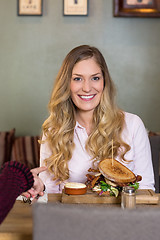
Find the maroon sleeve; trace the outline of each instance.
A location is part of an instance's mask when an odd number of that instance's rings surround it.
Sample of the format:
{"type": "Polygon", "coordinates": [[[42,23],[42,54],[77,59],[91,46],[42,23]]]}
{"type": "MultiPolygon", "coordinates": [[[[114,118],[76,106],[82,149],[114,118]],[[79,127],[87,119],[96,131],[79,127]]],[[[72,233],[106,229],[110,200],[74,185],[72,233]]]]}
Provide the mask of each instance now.
{"type": "Polygon", "coordinates": [[[0,224],[4,219],[13,206],[17,197],[23,192],[27,191],[29,189],[33,186],[34,181],[33,176],[29,169],[24,165],[18,162],[14,161],[10,161],[8,162],[7,162],[1,167],[0,172],[0,220],[0,224]]]}

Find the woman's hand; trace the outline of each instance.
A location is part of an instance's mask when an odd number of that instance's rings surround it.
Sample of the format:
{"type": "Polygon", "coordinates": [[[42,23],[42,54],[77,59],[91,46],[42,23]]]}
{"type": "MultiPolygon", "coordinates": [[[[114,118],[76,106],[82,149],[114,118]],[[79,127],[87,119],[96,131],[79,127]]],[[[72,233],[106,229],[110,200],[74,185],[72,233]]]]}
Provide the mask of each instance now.
{"type": "Polygon", "coordinates": [[[25,192],[20,195],[27,197],[25,198],[29,198],[31,197],[35,198],[37,195],[42,196],[44,195],[44,185],[42,181],[38,175],[40,173],[46,170],[48,168],[44,167],[37,167],[39,168],[35,168],[31,170],[34,180],[34,182],[33,187],[26,192],[25,192]]]}

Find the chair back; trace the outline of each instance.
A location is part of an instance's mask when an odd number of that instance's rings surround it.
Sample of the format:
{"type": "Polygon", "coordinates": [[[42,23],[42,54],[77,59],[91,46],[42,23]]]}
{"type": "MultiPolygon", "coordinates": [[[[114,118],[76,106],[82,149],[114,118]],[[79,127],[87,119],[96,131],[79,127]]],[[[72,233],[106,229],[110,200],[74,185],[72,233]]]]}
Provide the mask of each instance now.
{"type": "Polygon", "coordinates": [[[159,165],[160,159],[160,137],[159,135],[157,136],[149,136],[150,143],[151,147],[152,158],[154,174],[155,182],[155,192],[158,193],[160,192],[160,185],[159,187],[160,181],[160,163],[159,165]]]}
{"type": "Polygon", "coordinates": [[[70,205],[58,203],[57,204],[53,203],[44,204],[40,203],[36,203],[33,207],[33,239],[36,240],[115,240],[119,239],[126,240],[152,240],[150,239],[159,240],[160,238],[160,209],[158,208],[146,209],[146,208],[131,210],[122,210],[117,204],[115,207],[99,206],[81,205],[73,204],[70,205]]]}

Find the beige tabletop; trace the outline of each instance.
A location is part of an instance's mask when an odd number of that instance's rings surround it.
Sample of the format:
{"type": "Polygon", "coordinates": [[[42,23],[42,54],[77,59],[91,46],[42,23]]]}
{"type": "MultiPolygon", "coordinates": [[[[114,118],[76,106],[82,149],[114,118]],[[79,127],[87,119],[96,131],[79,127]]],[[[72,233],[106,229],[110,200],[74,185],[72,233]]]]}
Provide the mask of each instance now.
{"type": "MultiPolygon", "coordinates": [[[[27,204],[17,200],[14,205],[12,209],[6,218],[0,226],[0,240],[31,240],[32,238],[32,223],[33,225],[32,216],[32,205],[27,204]]],[[[60,202],[61,200],[61,194],[49,194],[48,197],[48,201],[51,202],[56,202],[60,204],[64,204],[60,202]]],[[[137,205],[137,208],[159,208],[160,206],[160,202],[159,204],[151,205],[144,204],[137,205]]],[[[121,204],[105,204],[107,208],[108,207],[114,207],[119,208],[121,204]]],[[[98,204],[98,206],[104,206],[104,204],[98,204]]]]}

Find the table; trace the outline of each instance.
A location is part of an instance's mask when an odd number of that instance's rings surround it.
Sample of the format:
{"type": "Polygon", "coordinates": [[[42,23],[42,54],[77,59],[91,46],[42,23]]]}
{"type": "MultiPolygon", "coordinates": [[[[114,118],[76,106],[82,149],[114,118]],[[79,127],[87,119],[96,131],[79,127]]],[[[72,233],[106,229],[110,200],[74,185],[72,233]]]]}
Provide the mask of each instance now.
{"type": "MultiPolygon", "coordinates": [[[[32,238],[32,223],[33,225],[32,218],[32,205],[27,204],[17,200],[8,215],[0,226],[0,240],[31,240],[32,238]]],[[[61,194],[49,194],[48,197],[48,201],[51,202],[60,202],[61,196],[61,194]]]]}
{"type": "MultiPolygon", "coordinates": [[[[27,204],[20,201],[16,201],[12,209],[6,218],[0,226],[0,240],[32,240],[32,223],[33,225],[32,216],[32,205],[27,204]]],[[[60,204],[61,196],[61,194],[49,194],[48,197],[48,201],[51,202],[56,202],[60,204]]],[[[137,208],[160,208],[160,203],[156,205],[137,205],[137,208]]],[[[105,203],[106,207],[115,207],[119,208],[121,206],[118,204],[106,204],[105,203]]],[[[103,204],[97,204],[100,206],[105,205],[103,204]]]]}

